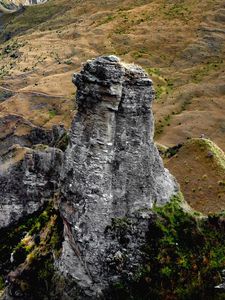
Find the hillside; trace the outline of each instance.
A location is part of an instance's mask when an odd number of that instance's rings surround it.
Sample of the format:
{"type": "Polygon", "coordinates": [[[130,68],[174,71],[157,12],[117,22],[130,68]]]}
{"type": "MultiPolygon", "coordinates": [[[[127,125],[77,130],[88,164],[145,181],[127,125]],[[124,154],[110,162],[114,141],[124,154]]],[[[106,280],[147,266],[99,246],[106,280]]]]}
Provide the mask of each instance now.
{"type": "Polygon", "coordinates": [[[220,210],[225,210],[225,153],[211,141],[203,138],[198,138],[189,140],[166,162],[166,166],[177,179],[181,186],[181,189],[185,198],[191,206],[205,214],[220,212],[220,210]]]}
{"type": "Polygon", "coordinates": [[[224,152],[225,110],[224,60],[225,56],[225,6],[223,0],[136,0],[99,0],[50,0],[40,5],[27,5],[40,1],[16,0],[0,0],[0,10],[10,9],[10,13],[0,14],[0,249],[0,298],[5,300],[14,299],[122,299],[205,299],[224,299],[225,273],[225,156],[224,152]],[[167,171],[154,144],[156,140],[167,171]],[[11,14],[13,8],[21,4],[21,9],[11,14]],[[153,140],[154,125],[153,112],[155,117],[155,136],[153,140]],[[148,75],[153,79],[153,87],[148,75]]]}
{"type": "Polygon", "coordinates": [[[1,115],[16,112],[33,123],[49,127],[54,123],[63,122],[68,126],[72,116],[70,112],[73,98],[73,87],[70,83],[72,73],[80,68],[81,63],[100,54],[117,54],[125,61],[138,63],[146,69],[155,82],[157,99],[154,105],[156,120],[156,138],[160,143],[171,146],[183,141],[188,137],[198,137],[203,133],[224,149],[225,143],[223,138],[225,128],[224,117],[224,51],[225,9],[223,1],[219,0],[195,1],[191,0],[170,2],[165,0],[149,1],[114,1],[86,1],[50,0],[45,4],[37,6],[27,7],[24,12],[4,17],[4,29],[1,35],[1,87],[5,87],[15,92],[14,96],[1,103],[1,115]],[[35,101],[35,111],[31,108],[35,101]]]}
{"type": "Polygon", "coordinates": [[[225,146],[224,133],[225,128],[224,113],[225,90],[224,81],[224,51],[225,9],[223,1],[190,1],[192,0],[170,2],[161,0],[153,1],[86,1],[51,0],[42,5],[31,6],[16,14],[2,17],[3,27],[0,37],[1,41],[0,72],[0,121],[5,128],[1,134],[1,139],[6,145],[22,140],[35,127],[41,126],[49,129],[55,124],[64,124],[68,129],[73,116],[74,89],[71,80],[73,72],[79,70],[83,61],[104,54],[117,54],[125,61],[140,64],[147,71],[154,81],[156,97],[153,107],[156,121],[156,141],[170,147],[183,142],[188,138],[197,138],[202,135],[211,140],[224,150],[225,146]],[[10,134],[12,143],[7,142],[10,134]]]}

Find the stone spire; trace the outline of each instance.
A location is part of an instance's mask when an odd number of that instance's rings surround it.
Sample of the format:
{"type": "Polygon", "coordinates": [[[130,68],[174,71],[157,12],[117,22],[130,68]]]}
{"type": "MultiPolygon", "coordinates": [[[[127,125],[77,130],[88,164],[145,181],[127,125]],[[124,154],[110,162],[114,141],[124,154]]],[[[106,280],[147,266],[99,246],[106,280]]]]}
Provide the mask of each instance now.
{"type": "Polygon", "coordinates": [[[124,261],[120,267],[125,273],[132,274],[140,261],[141,254],[139,250],[144,241],[149,215],[144,212],[152,208],[153,204],[165,204],[178,189],[174,179],[164,167],[153,141],[154,123],[151,104],[154,98],[154,92],[152,82],[141,68],[135,65],[127,65],[123,63],[115,56],[108,56],[99,58],[87,62],[79,74],[74,75],[73,81],[77,87],[77,98],[78,112],[73,122],[70,134],[70,144],[65,154],[65,161],[61,176],[61,214],[64,220],[65,228],[65,239],[62,256],[60,263],[60,269],[65,273],[69,273],[90,297],[98,296],[110,283],[114,282],[121,276],[116,261],[124,261]],[[127,237],[125,245],[117,238],[113,237],[112,231],[116,224],[122,220],[129,220],[128,224],[132,224],[132,233],[127,237]],[[112,265],[115,264],[114,272],[112,265]]]}

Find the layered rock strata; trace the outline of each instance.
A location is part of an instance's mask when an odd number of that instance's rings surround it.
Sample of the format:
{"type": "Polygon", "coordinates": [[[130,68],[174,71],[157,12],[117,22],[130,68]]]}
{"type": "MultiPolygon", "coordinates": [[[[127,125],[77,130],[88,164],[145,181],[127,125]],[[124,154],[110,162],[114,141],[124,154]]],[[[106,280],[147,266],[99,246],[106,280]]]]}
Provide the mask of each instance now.
{"type": "Polygon", "coordinates": [[[149,210],[154,204],[161,205],[167,203],[177,190],[177,186],[174,179],[164,167],[153,141],[154,123],[151,105],[154,98],[154,93],[152,82],[139,66],[122,64],[116,56],[108,56],[95,59],[86,63],[82,71],[74,76],[73,81],[77,88],[77,98],[78,112],[72,124],[70,135],[70,144],[66,151],[64,164],[61,174],[61,202],[60,209],[65,225],[63,252],[58,266],[64,274],[69,274],[77,282],[78,286],[84,293],[81,298],[89,297],[94,298],[102,295],[109,285],[115,283],[123,276],[132,277],[135,273],[141,260],[141,247],[144,243],[150,216],[149,210]],[[121,235],[121,226],[127,228],[126,232],[121,235]]]}

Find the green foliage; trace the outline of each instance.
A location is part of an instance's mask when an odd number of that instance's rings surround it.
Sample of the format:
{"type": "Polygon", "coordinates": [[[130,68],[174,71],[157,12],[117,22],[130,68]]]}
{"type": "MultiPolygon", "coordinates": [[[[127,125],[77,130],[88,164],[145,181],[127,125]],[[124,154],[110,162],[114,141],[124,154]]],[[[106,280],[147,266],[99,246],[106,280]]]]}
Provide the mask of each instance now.
{"type": "Polygon", "coordinates": [[[211,62],[209,60],[205,65],[199,68],[194,71],[192,77],[192,81],[195,83],[199,83],[207,76],[211,73],[212,73],[220,69],[224,66],[224,64],[223,60],[219,60],[211,62]]]}
{"type": "Polygon", "coordinates": [[[4,287],[4,280],[3,276],[0,276],[0,292],[4,287]]]}
{"type": "Polygon", "coordinates": [[[9,73],[8,66],[3,66],[0,70],[0,78],[4,78],[3,77],[8,75],[9,73]]]}
{"type": "Polygon", "coordinates": [[[59,256],[61,248],[63,227],[62,222],[57,213],[53,207],[52,203],[49,203],[42,211],[20,220],[19,224],[9,228],[0,231],[0,288],[1,286],[1,278],[7,274],[9,269],[14,269],[26,261],[26,272],[20,275],[19,282],[21,286],[25,283],[27,289],[31,291],[39,285],[40,295],[38,291],[39,296],[45,293],[48,287],[47,280],[42,278],[52,278],[54,271],[52,252],[59,256]],[[14,260],[11,264],[10,259],[12,252],[14,260]],[[36,237],[40,237],[37,240],[36,237]]]}
{"type": "Polygon", "coordinates": [[[151,76],[155,75],[160,76],[161,76],[161,74],[160,69],[156,68],[146,68],[147,73],[151,76]]]}
{"type": "Polygon", "coordinates": [[[165,126],[170,126],[171,120],[171,115],[168,115],[164,117],[163,120],[159,120],[155,127],[155,136],[159,136],[163,131],[165,126]]]}
{"type": "Polygon", "coordinates": [[[15,51],[21,47],[23,47],[25,43],[18,42],[17,40],[13,40],[15,41],[10,42],[5,46],[7,47],[4,47],[2,51],[2,55],[10,55],[12,58],[12,55],[16,53],[15,51]]]}
{"type": "Polygon", "coordinates": [[[172,273],[172,269],[167,266],[166,266],[164,267],[160,270],[160,271],[162,275],[169,278],[170,277],[172,273]]]}
{"type": "MultiPolygon", "coordinates": [[[[11,37],[12,36],[18,35],[23,32],[29,30],[36,29],[36,26],[41,25],[42,23],[46,23],[48,20],[48,26],[51,25],[51,21],[55,22],[54,17],[62,8],[61,6],[56,4],[54,1],[50,0],[44,4],[40,5],[29,6],[24,9],[25,10],[17,14],[9,15],[5,16],[5,20],[6,25],[4,30],[4,34],[7,35],[7,33],[9,33],[11,37]]],[[[64,10],[68,9],[67,8],[66,4],[63,9],[64,10]]],[[[47,27],[46,24],[45,24],[45,28],[47,27]]]]}
{"type": "Polygon", "coordinates": [[[117,16],[111,14],[105,17],[97,23],[97,27],[98,26],[109,23],[109,22],[113,21],[116,17],[117,16]]]}
{"type": "Polygon", "coordinates": [[[49,205],[38,217],[34,218],[30,229],[29,232],[30,235],[33,235],[39,232],[46,224],[49,220],[54,210],[52,207],[52,205],[49,205]]]}
{"type": "Polygon", "coordinates": [[[52,118],[56,116],[57,115],[57,111],[55,109],[51,109],[50,111],[49,109],[49,117],[52,118]]]}
{"type": "Polygon", "coordinates": [[[60,150],[65,151],[69,143],[69,137],[68,133],[64,133],[56,142],[54,146],[57,148],[62,149],[60,150]]]}
{"type": "Polygon", "coordinates": [[[63,228],[63,224],[61,220],[62,219],[57,218],[54,227],[52,228],[52,232],[49,243],[50,250],[51,248],[54,252],[56,256],[59,256],[61,252],[62,241],[63,237],[62,236],[63,228]]]}
{"type": "Polygon", "coordinates": [[[190,19],[191,15],[191,13],[188,6],[181,2],[182,3],[175,3],[171,5],[165,6],[164,9],[164,14],[166,18],[171,19],[176,19],[176,18],[184,21],[188,21],[190,19]]]}
{"type": "MultiPolygon", "coordinates": [[[[117,283],[110,292],[113,299],[155,299],[184,299],[188,300],[197,299],[224,299],[224,294],[217,294],[213,287],[221,282],[221,272],[225,267],[225,214],[211,215],[206,218],[197,212],[189,210],[183,210],[186,206],[181,193],[172,197],[171,202],[163,206],[156,206],[153,208],[154,214],[150,220],[149,231],[146,238],[147,240],[142,250],[144,254],[144,263],[137,271],[134,276],[132,282],[122,281],[117,283]]],[[[121,224],[123,229],[128,221],[119,219],[116,222],[117,229],[121,224]]]]}
{"type": "Polygon", "coordinates": [[[112,225],[113,229],[127,229],[131,224],[129,218],[124,217],[122,218],[113,218],[112,221],[112,225]]]}
{"type": "Polygon", "coordinates": [[[161,207],[153,207],[156,215],[154,220],[151,225],[147,243],[144,250],[146,254],[146,260],[142,275],[139,280],[139,284],[144,284],[146,289],[151,290],[151,289],[158,290],[160,300],[171,294],[172,299],[191,299],[192,296],[201,295],[206,293],[212,296],[214,286],[221,281],[220,272],[225,266],[225,243],[224,245],[225,234],[224,230],[225,226],[225,217],[222,213],[220,216],[210,216],[207,218],[203,218],[197,214],[184,211],[182,207],[182,194],[175,195],[171,202],[161,207]],[[150,277],[151,287],[147,284],[146,279],[148,282],[150,277]]]}
{"type": "Polygon", "coordinates": [[[173,91],[174,85],[172,79],[169,79],[162,77],[161,72],[159,68],[146,68],[146,72],[152,77],[157,79],[158,83],[155,83],[155,96],[156,100],[157,100],[161,99],[163,95],[167,95],[173,91]]]}

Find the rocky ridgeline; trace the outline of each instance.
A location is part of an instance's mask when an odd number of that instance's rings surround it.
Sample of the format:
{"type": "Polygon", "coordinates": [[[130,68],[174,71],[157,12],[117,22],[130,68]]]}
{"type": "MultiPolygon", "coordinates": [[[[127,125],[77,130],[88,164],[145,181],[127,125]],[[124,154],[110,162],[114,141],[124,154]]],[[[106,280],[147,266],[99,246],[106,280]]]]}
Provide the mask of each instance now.
{"type": "MultiPolygon", "coordinates": [[[[41,208],[45,202],[60,194],[60,213],[64,223],[64,239],[62,253],[56,264],[61,273],[71,281],[75,282],[74,288],[64,289],[62,298],[73,299],[75,294],[78,299],[94,298],[101,297],[109,287],[117,283],[121,277],[129,280],[134,277],[142,261],[142,253],[141,248],[145,243],[145,236],[149,228],[149,221],[153,204],[162,205],[170,201],[171,197],[178,191],[177,185],[174,179],[164,167],[161,159],[153,141],[154,123],[151,105],[154,98],[154,93],[152,82],[139,66],[123,64],[116,56],[108,56],[95,59],[87,62],[79,74],[74,75],[73,81],[77,87],[77,98],[78,112],[73,121],[69,136],[69,144],[65,153],[55,147],[49,147],[40,146],[33,149],[21,148],[24,152],[21,159],[19,155],[14,155],[15,161],[10,161],[10,153],[5,155],[5,162],[1,163],[0,184],[1,195],[0,200],[1,209],[0,220],[0,227],[11,225],[26,215],[33,213],[41,208]]],[[[53,130],[53,139],[57,140],[62,134],[53,130]]],[[[33,138],[37,139],[36,133],[33,138]]]]}
{"type": "Polygon", "coordinates": [[[154,98],[153,83],[139,66],[122,64],[116,56],[98,58],[87,63],[79,74],[74,75],[73,81],[77,87],[77,98],[78,112],[73,122],[70,135],[70,144],[65,154],[65,160],[61,175],[61,202],[60,209],[65,225],[65,241],[63,245],[63,252],[59,267],[65,274],[69,273],[91,298],[99,295],[110,284],[116,283],[121,274],[126,277],[132,277],[141,260],[141,247],[145,241],[145,234],[148,229],[149,210],[155,204],[161,205],[167,203],[177,190],[177,186],[174,179],[164,167],[153,141],[154,122],[151,105],[154,98]],[[129,233],[125,234],[122,239],[117,230],[121,226],[129,226],[129,233]]]}

